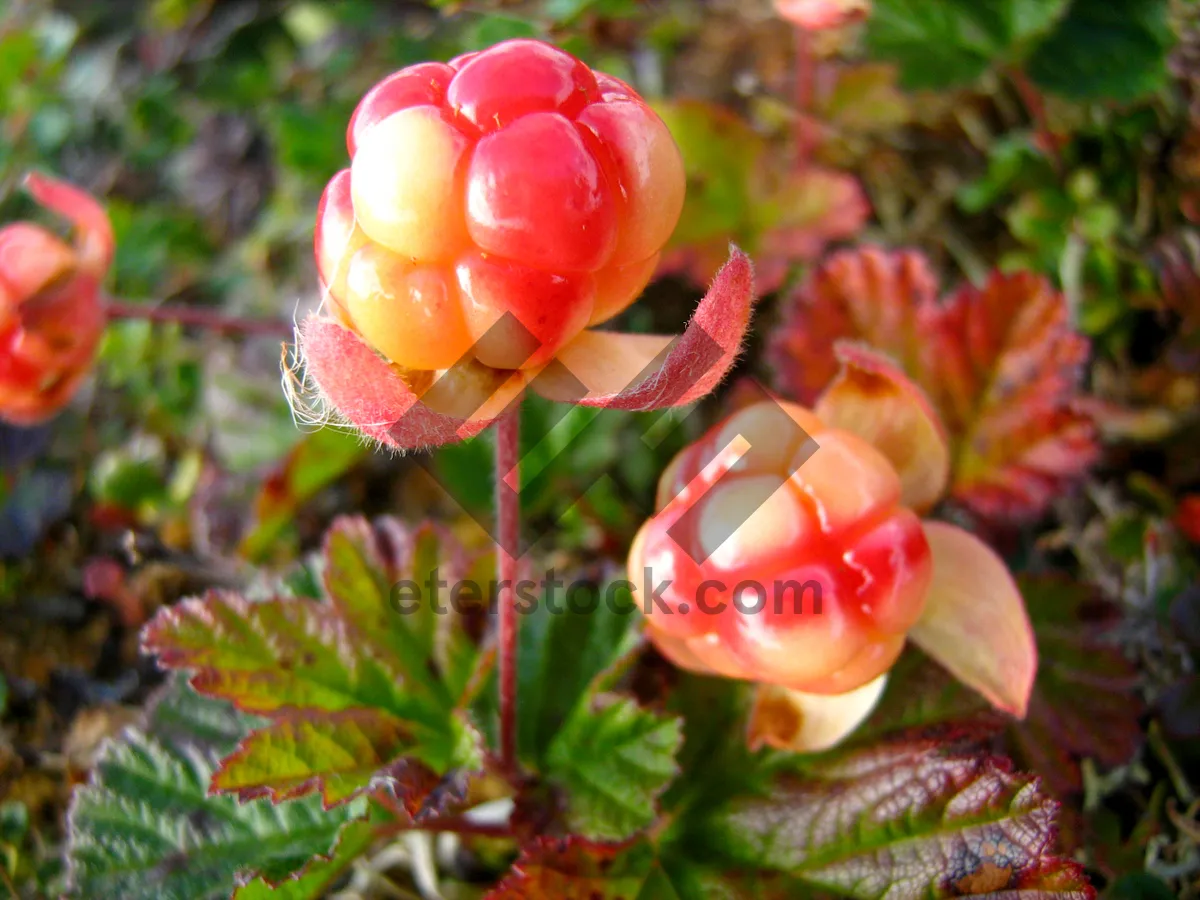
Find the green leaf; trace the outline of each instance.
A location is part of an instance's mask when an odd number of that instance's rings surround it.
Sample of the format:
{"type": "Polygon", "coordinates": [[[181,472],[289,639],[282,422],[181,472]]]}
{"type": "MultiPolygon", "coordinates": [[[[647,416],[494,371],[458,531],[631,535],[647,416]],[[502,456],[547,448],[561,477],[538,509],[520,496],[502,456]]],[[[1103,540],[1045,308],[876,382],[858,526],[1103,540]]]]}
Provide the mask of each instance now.
{"type": "MultiPolygon", "coordinates": [[[[275,803],[319,789],[326,809],[355,798],[368,789],[382,787],[389,781],[388,768],[395,766],[402,771],[420,761],[445,771],[455,760],[460,746],[434,734],[422,742],[402,721],[382,711],[358,709],[312,718],[306,715],[288,715],[253,733],[223,763],[211,782],[215,791],[236,793],[243,800],[267,795],[275,803]]],[[[458,737],[470,753],[471,733],[464,727],[458,737]]]]}
{"type": "Polygon", "coordinates": [[[552,582],[553,572],[543,582],[544,591],[527,615],[521,617],[518,654],[518,745],[521,756],[534,766],[542,761],[556,734],[585,700],[589,686],[613,664],[635,648],[640,640],[635,604],[627,589],[619,581],[590,587],[572,581],[570,597],[564,595],[565,581],[552,582]]]}
{"type": "Polygon", "coordinates": [[[497,15],[487,15],[482,17],[463,35],[462,44],[464,50],[481,50],[503,41],[518,38],[537,38],[541,36],[537,27],[526,19],[511,16],[497,15]]]}
{"type": "Polygon", "coordinates": [[[1077,864],[1053,855],[1055,802],[1040,792],[1035,778],[1013,773],[1007,761],[978,752],[978,747],[907,737],[846,755],[812,768],[804,778],[784,776],[761,796],[734,800],[705,821],[693,853],[706,851],[736,867],[778,874],[782,886],[802,890],[810,886],[861,900],[971,896],[1019,896],[1027,899],[1090,900],[1095,894],[1077,864]]]}
{"type": "Polygon", "coordinates": [[[301,506],[354,467],[370,453],[369,449],[358,436],[332,428],[322,428],[302,438],[277,468],[265,478],[254,502],[255,523],[242,540],[240,550],[250,561],[261,562],[272,554],[282,533],[286,530],[301,506]]]}
{"type": "Polygon", "coordinates": [[[231,593],[214,593],[162,610],[144,631],[144,645],[167,668],[192,670],[191,685],[203,694],[233,701],[243,710],[265,714],[274,721],[246,738],[213,780],[213,788],[246,797],[266,796],[276,801],[320,791],[327,807],[348,802],[368,790],[391,788],[410,811],[421,812],[432,795],[437,803],[458,797],[458,790],[442,790],[442,775],[458,786],[457,774],[481,765],[481,739],[462,711],[464,691],[478,655],[457,609],[437,605],[434,596],[419,597],[414,609],[397,605],[392,586],[410,583],[428,585],[428,572],[451,581],[468,573],[464,551],[433,526],[411,529],[387,518],[372,524],[359,517],[336,520],[325,541],[322,570],[323,599],[281,595],[256,602],[231,593]]]}
{"type": "MultiPolygon", "coordinates": [[[[219,758],[255,722],[233,712],[227,704],[204,701],[185,689],[175,686],[153,712],[146,730],[129,731],[123,741],[107,745],[89,784],[76,793],[70,811],[70,897],[120,897],[127,900],[226,900],[240,879],[257,874],[275,882],[299,872],[312,857],[330,853],[343,826],[366,813],[366,800],[348,804],[333,812],[325,812],[315,797],[274,806],[265,802],[240,803],[233,797],[208,795],[208,785],[219,758]]],[[[361,841],[338,851],[344,866],[367,845],[361,841]]],[[[283,894],[296,900],[319,894],[283,894]]]]}
{"type": "Polygon", "coordinates": [[[341,617],[378,657],[391,660],[411,686],[417,686],[447,708],[454,705],[465,688],[475,663],[475,648],[463,632],[461,592],[455,589],[470,584],[482,588],[481,573],[444,529],[429,524],[410,530],[394,520],[382,519],[373,527],[363,519],[344,518],[337,521],[326,536],[324,548],[326,594],[341,617]]]}
{"type": "Polygon", "coordinates": [[[197,670],[190,683],[202,694],[232,700],[245,712],[276,713],[289,707],[333,712],[358,707],[394,708],[401,716],[418,712],[399,687],[400,674],[392,661],[367,655],[349,628],[328,606],[291,598],[273,598],[256,603],[229,592],[211,592],[204,597],[186,600],[161,612],[147,627],[142,640],[148,652],[156,653],[166,668],[197,670]]]}
{"type": "Polygon", "coordinates": [[[1175,40],[1168,20],[1169,0],[1127,0],[1118,4],[1107,0],[1073,0],[1068,13],[1051,35],[1039,45],[1027,62],[1026,70],[1033,81],[1046,90],[1074,100],[1108,100],[1128,102],[1143,98],[1164,88],[1168,80],[1167,56],[1175,40]]]}
{"type": "Polygon", "coordinates": [[[1024,46],[1052,25],[1065,6],[1065,0],[875,0],[866,33],[868,48],[875,58],[891,61],[901,65],[901,82],[904,87],[936,89],[969,84],[996,63],[1010,61],[1024,46]]]}
{"type": "Polygon", "coordinates": [[[366,853],[377,838],[376,830],[371,823],[364,821],[348,822],[343,828],[329,858],[319,858],[311,862],[301,871],[274,886],[264,878],[259,877],[238,888],[232,900],[319,900],[328,896],[328,889],[340,879],[354,860],[366,853]]]}
{"type": "Polygon", "coordinates": [[[767,145],[750,125],[730,110],[698,101],[685,101],[654,103],[654,109],[663,119],[681,149],[688,181],[685,211],[672,238],[672,245],[684,246],[722,236],[726,240],[743,238],[754,215],[751,174],[760,169],[767,145]]]}
{"type": "Polygon", "coordinates": [[[754,692],[753,685],[736,680],[682,673],[670,698],[668,711],[683,717],[685,740],[678,757],[682,773],[663,798],[663,806],[674,818],[686,820],[739,794],[752,793],[765,787],[770,771],[764,764],[766,754],[750,752],[746,739],[748,715],[754,692]]]}
{"type": "Polygon", "coordinates": [[[546,754],[546,778],[563,789],[566,821],[572,832],[596,840],[621,840],[652,824],[657,815],[656,800],[679,772],[675,757],[682,742],[682,721],[675,717],[662,717],[639,708],[633,700],[609,697],[598,709],[581,708],[564,727],[546,754]]]}

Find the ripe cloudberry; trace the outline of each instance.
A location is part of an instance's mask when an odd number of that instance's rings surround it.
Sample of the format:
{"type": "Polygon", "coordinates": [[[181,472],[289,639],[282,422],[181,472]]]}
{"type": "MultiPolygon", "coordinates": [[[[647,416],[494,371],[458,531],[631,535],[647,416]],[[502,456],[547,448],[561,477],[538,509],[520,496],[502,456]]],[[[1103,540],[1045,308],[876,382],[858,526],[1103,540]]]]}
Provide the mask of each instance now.
{"type": "Polygon", "coordinates": [[[319,272],[340,319],[390,362],[406,370],[445,370],[470,351],[484,366],[505,370],[537,368],[587,327],[611,318],[633,302],[648,282],[682,209],[685,178],[679,151],[665,125],[627,84],[594,71],[564,51],[535,40],[513,40],[451,62],[414,65],[383,79],[362,98],[346,134],[352,164],[333,178],[321,199],[315,241],[319,272]],[[509,312],[522,327],[488,332],[509,312]]]}
{"type": "Polygon", "coordinates": [[[90,368],[106,320],[98,289],[112,258],[113,238],[110,224],[101,207],[87,194],[67,184],[32,174],[27,180],[27,188],[39,203],[69,219],[76,227],[76,241],[72,247],[47,230],[30,222],[17,222],[0,229],[0,420],[20,425],[35,424],[53,416],[69,401],[90,368]]]}
{"type": "Polygon", "coordinates": [[[650,280],[682,210],[686,174],[669,129],[631,87],[538,40],[513,40],[448,62],[414,65],[383,79],[363,97],[348,127],[347,143],[353,162],[327,185],[318,210],[315,253],[330,315],[310,315],[298,328],[297,355],[306,376],[285,381],[300,414],[320,420],[331,409],[364,434],[396,449],[413,449],[466,439],[485,429],[528,388],[556,401],[599,407],[655,409],[694,403],[727,375],[744,339],[754,298],[751,260],[735,248],[682,335],[641,335],[591,329],[627,308],[650,280]]]}
{"type": "Polygon", "coordinates": [[[661,597],[669,612],[647,608],[647,623],[656,646],[682,667],[817,693],[838,694],[857,688],[887,672],[901,651],[907,633],[923,611],[932,573],[931,551],[916,513],[901,506],[901,480],[887,457],[855,434],[826,426],[811,412],[796,405],[763,401],[737,413],[680,454],[662,477],[659,490],[664,509],[641,531],[631,554],[631,570],[672,582],[661,597]],[[753,448],[732,465],[721,460],[719,450],[730,460],[739,435],[753,448]],[[790,441],[778,420],[785,413],[800,426],[790,441]]]}
{"type": "Polygon", "coordinates": [[[772,398],[746,405],[677,456],[659,481],[658,513],[643,526],[630,549],[629,570],[653,645],[683,669],[759,683],[750,724],[750,742],[797,750],[821,750],[844,738],[871,710],[881,695],[887,674],[909,639],[1002,710],[1024,716],[1036,667],[1036,650],[1020,593],[1002,560],[976,537],[958,527],[918,517],[944,494],[950,468],[945,433],[926,396],[889,361],[858,345],[838,345],[842,371],[811,410],[772,398]]]}

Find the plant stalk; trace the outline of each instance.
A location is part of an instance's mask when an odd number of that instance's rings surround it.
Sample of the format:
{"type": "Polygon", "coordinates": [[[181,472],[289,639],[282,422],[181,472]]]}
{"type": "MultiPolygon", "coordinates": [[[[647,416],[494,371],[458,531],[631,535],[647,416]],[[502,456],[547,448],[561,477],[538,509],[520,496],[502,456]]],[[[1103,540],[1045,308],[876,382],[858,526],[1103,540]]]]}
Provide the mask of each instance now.
{"type": "Polygon", "coordinates": [[[1063,172],[1063,162],[1058,142],[1050,127],[1044,99],[1036,87],[1020,69],[1013,69],[1010,73],[1010,79],[1035,126],[1038,140],[1057,174],[1061,176],[1063,172]]]}
{"type": "Polygon", "coordinates": [[[293,334],[292,324],[282,320],[252,319],[228,316],[217,311],[202,308],[143,305],[109,300],[105,307],[109,319],[144,320],[155,322],[173,323],[225,333],[277,336],[291,338],[293,334]]]}
{"type": "Polygon", "coordinates": [[[497,424],[495,436],[495,484],[497,540],[496,548],[500,714],[500,746],[501,762],[507,773],[517,772],[516,745],[517,659],[517,614],[515,602],[520,534],[520,486],[519,463],[520,412],[519,402],[502,415],[497,424]]]}

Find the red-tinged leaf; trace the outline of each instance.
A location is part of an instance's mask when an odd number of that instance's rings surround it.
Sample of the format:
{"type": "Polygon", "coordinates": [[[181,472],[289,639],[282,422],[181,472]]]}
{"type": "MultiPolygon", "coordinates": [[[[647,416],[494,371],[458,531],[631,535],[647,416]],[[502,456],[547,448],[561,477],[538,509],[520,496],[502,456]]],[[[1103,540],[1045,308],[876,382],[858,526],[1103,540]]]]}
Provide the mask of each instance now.
{"type": "Polygon", "coordinates": [[[932,388],[951,433],[958,436],[953,494],[986,517],[1012,519],[1043,510],[1064,486],[1081,475],[1098,456],[1092,420],[1075,402],[1090,344],[1071,329],[1065,299],[1043,278],[1027,273],[1008,275],[994,273],[982,290],[969,286],[959,289],[932,318],[929,380],[936,379],[939,390],[932,388]]]}
{"type": "Polygon", "coordinates": [[[947,523],[927,521],[923,527],[933,555],[933,578],[924,612],[909,634],[912,641],[964,684],[980,693],[996,707],[1021,719],[1026,713],[1038,661],[1035,640],[1020,591],[1003,560],[973,534],[947,523]]]}
{"type": "Polygon", "coordinates": [[[776,10],[781,17],[806,30],[822,30],[839,27],[863,18],[869,10],[868,0],[775,0],[776,10]]]}
{"type": "Polygon", "coordinates": [[[236,794],[242,802],[268,796],[274,804],[320,791],[325,809],[332,809],[362,794],[371,786],[378,772],[417,746],[406,723],[378,709],[352,709],[317,718],[304,714],[287,714],[247,737],[232,754],[225,758],[211,780],[212,791],[236,794]]]}
{"type": "Polygon", "coordinates": [[[667,900],[675,896],[660,869],[649,846],[592,842],[578,837],[564,838],[540,838],[525,848],[508,876],[485,896],[485,900],[631,900],[638,897],[647,900],[667,900]]]}
{"type": "Polygon", "coordinates": [[[758,288],[764,295],[780,289],[791,266],[817,257],[829,242],[854,236],[863,226],[870,212],[864,191],[852,176],[830,169],[810,166],[798,171],[788,164],[783,146],[773,146],[746,121],[727,108],[690,100],[655,104],[681,149],[689,182],[684,211],[659,268],[662,273],[682,275],[697,284],[709,284],[725,258],[730,240],[742,247],[756,260],[758,288]]]}
{"type": "Polygon", "coordinates": [[[406,616],[392,604],[391,585],[409,581],[424,584],[427,570],[450,578],[462,572],[463,551],[435,527],[409,529],[387,518],[372,526],[363,519],[339,519],[325,541],[325,596],[320,602],[300,597],[275,597],[255,602],[231,593],[214,593],[162,610],[144,631],[144,645],[167,668],[192,670],[191,684],[201,693],[230,700],[245,710],[264,714],[275,721],[248,737],[214,780],[213,787],[247,797],[266,796],[276,802],[321,790],[326,807],[341,804],[367,790],[391,789],[404,804],[421,810],[433,792],[448,798],[441,776],[479,767],[482,740],[460,709],[462,688],[475,664],[478,649],[467,638],[458,615],[441,617],[432,628],[426,619],[406,616]]]}
{"type": "Polygon", "coordinates": [[[255,562],[263,562],[273,554],[278,546],[280,536],[291,523],[301,507],[321,491],[352,469],[368,455],[369,449],[357,436],[330,429],[322,429],[303,437],[284,459],[264,480],[254,501],[254,524],[240,543],[240,554],[255,562]]]}
{"type": "Polygon", "coordinates": [[[787,180],[762,199],[760,207],[764,225],[754,257],[764,283],[774,290],[783,284],[791,267],[798,262],[818,259],[830,244],[855,237],[863,228],[871,216],[870,203],[859,181],[852,174],[810,165],[788,174],[787,180]]]}
{"type": "Polygon", "coordinates": [[[202,598],[192,598],[159,612],[143,631],[143,648],[167,668],[195,670],[190,684],[203,695],[233,700],[242,710],[269,715],[291,707],[335,712],[358,707],[404,708],[398,673],[392,663],[360,653],[361,648],[354,635],[329,607],[297,598],[275,598],[256,603],[233,593],[211,592],[202,598]]]}
{"type": "Polygon", "coordinates": [[[835,343],[842,339],[857,339],[889,355],[918,383],[924,385],[925,363],[920,319],[923,311],[936,304],[937,282],[921,254],[908,251],[890,253],[872,246],[834,254],[815,270],[801,289],[786,301],[784,322],[772,337],[768,352],[780,388],[804,404],[812,404],[836,375],[840,366],[834,354],[835,343]]]}
{"type": "Polygon", "coordinates": [[[550,399],[590,406],[631,410],[649,410],[686,405],[706,396],[724,379],[740,351],[747,330],[755,298],[754,269],[749,257],[735,247],[727,264],[717,276],[682,335],[676,338],[588,331],[568,345],[533,382],[533,389],[550,399]]]}
{"type": "Polygon", "coordinates": [[[882,452],[896,468],[903,486],[902,503],[920,513],[934,505],[944,493],[949,479],[950,449],[944,426],[925,393],[890,360],[865,345],[839,342],[834,352],[842,367],[839,374],[817,401],[814,410],[826,425],[851,432],[865,439],[882,452]]]}
{"type": "Polygon", "coordinates": [[[1023,578],[1020,583],[1033,622],[1040,657],[1050,662],[1040,668],[1025,720],[1010,727],[1009,736],[1019,762],[1043,777],[1054,794],[1063,796],[1083,789],[1079,761],[1090,758],[1106,769],[1125,764],[1134,756],[1144,737],[1138,721],[1145,710],[1137,689],[1138,679],[1135,667],[1123,657],[1111,634],[1113,626],[1119,621],[1119,611],[1096,595],[1095,591],[1062,577],[1023,578]]]}
{"type": "Polygon", "coordinates": [[[894,358],[928,394],[946,426],[952,445],[952,496],[987,519],[1018,520],[1037,515],[1088,468],[1098,455],[1093,417],[1080,394],[1080,379],[1089,343],[1070,328],[1065,299],[1042,278],[1028,274],[993,274],[983,288],[964,286],[944,302],[938,302],[934,277],[920,254],[867,249],[837,254],[824,264],[791,300],[784,325],[772,340],[770,355],[783,391],[806,401],[813,399],[838,370],[832,346],[842,338],[862,340],[894,358]]]}
{"type": "Polygon", "coordinates": [[[371,791],[376,792],[383,789],[392,795],[404,810],[411,822],[419,824],[446,814],[451,809],[464,803],[467,799],[471,773],[461,769],[453,770],[444,776],[440,776],[433,770],[413,758],[405,758],[385,767],[377,773],[371,784],[371,791]]]}
{"type": "Polygon", "coordinates": [[[906,738],[838,756],[807,769],[805,777],[785,776],[761,797],[737,799],[710,816],[704,827],[703,844],[732,865],[776,872],[792,881],[797,892],[810,885],[862,900],[930,900],[960,896],[1019,897],[1029,900],[1090,900],[1096,895],[1079,866],[1055,855],[1055,802],[1041,793],[1035,778],[1013,773],[1007,761],[978,752],[978,748],[928,739],[906,738]]]}
{"type": "MultiPolygon", "coordinates": [[[[297,352],[303,362],[306,379],[315,389],[319,402],[367,436],[397,450],[421,449],[464,440],[483,432],[521,391],[521,378],[464,362],[442,374],[431,384],[423,384],[420,396],[407,380],[348,329],[331,319],[311,315],[298,327],[297,352]]],[[[327,414],[315,409],[298,409],[296,414],[323,421],[327,414]]],[[[294,404],[304,404],[303,389],[290,380],[294,404]]],[[[430,380],[434,373],[408,373],[413,382],[430,380]]]]}
{"type": "Polygon", "coordinates": [[[848,745],[868,748],[883,739],[895,739],[900,733],[939,734],[946,740],[968,739],[982,742],[1002,733],[1011,722],[1011,718],[995,709],[977,693],[967,688],[942,667],[914,647],[907,649],[889,673],[888,687],[873,715],[854,735],[848,745]]]}
{"type": "Polygon", "coordinates": [[[359,517],[341,517],[331,525],[323,545],[325,590],[332,604],[374,655],[393,660],[405,679],[448,705],[455,705],[472,672],[476,654],[474,645],[466,637],[460,612],[448,604],[450,587],[472,575],[465,551],[443,528],[429,524],[410,529],[394,519],[384,518],[372,524],[359,517]],[[416,597],[404,596],[404,603],[394,602],[392,592],[401,585],[416,597]],[[440,577],[447,596],[438,598],[433,592],[440,577]]]}

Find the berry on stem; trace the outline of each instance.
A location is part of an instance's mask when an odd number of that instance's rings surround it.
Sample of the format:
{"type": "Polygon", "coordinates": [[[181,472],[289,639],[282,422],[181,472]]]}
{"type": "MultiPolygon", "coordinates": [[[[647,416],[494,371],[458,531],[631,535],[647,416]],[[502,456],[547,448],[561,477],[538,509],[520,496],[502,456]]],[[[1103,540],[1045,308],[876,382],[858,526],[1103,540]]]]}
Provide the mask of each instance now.
{"type": "Polygon", "coordinates": [[[863,686],[888,670],[903,647],[905,634],[923,611],[932,573],[930,550],[916,514],[900,505],[901,485],[895,469],[881,452],[851,433],[826,427],[809,410],[765,400],[736,414],[683,452],[660,482],[660,496],[673,498],[639,535],[632,554],[634,571],[671,571],[673,578],[662,599],[671,613],[646,617],[656,645],[680,665],[812,693],[839,694],[863,686]],[[732,466],[708,463],[739,435],[767,453],[748,453],[732,466]],[[780,408],[803,428],[795,441],[781,440],[771,434],[780,408]],[[820,447],[789,476],[809,437],[820,447]],[[699,596],[706,581],[710,598],[699,596]],[[705,612],[724,604],[718,615],[705,612]]]}
{"type": "Polygon", "coordinates": [[[749,743],[803,751],[822,750],[844,738],[869,714],[881,694],[886,676],[909,637],[952,673],[1003,710],[1023,717],[1036,668],[1036,651],[1021,597],[1003,562],[976,537],[956,527],[918,517],[938,500],[948,484],[949,459],[943,430],[926,397],[891,362],[862,347],[840,345],[841,372],[812,410],[770,398],[741,409],[677,456],[659,481],[658,513],[643,526],[630,550],[630,579],[640,591],[655,590],[642,604],[649,638],[662,654],[683,669],[759,683],[749,734],[749,743]]]}
{"type": "Polygon", "coordinates": [[[75,227],[75,243],[71,246],[40,226],[22,221],[0,228],[0,420],[19,425],[37,424],[53,416],[69,402],[90,368],[106,320],[98,289],[112,259],[113,241],[112,229],[101,207],[90,196],[68,184],[31,173],[25,186],[40,204],[70,220],[75,227]]]}
{"type": "Polygon", "coordinates": [[[484,369],[507,375],[491,378],[507,396],[528,386],[572,403],[647,409],[692,402],[722,380],[741,346],[753,299],[750,261],[737,252],[697,312],[688,340],[664,354],[673,336],[635,336],[609,332],[595,342],[588,330],[626,310],[650,281],[682,211],[686,178],[680,153],[666,126],[630,86],[541,41],[517,39],[444,63],[422,63],[389,75],[364,95],[346,130],[351,164],[328,183],[318,211],[314,250],[329,313],[374,355],[362,355],[318,315],[300,325],[299,352],[320,398],[369,436],[402,450],[467,437],[491,423],[502,404],[492,401],[452,426],[447,379],[488,382],[484,369]],[[418,403],[431,408],[413,416],[418,403]]]}
{"type": "Polygon", "coordinates": [[[678,219],[683,204],[684,174],[679,152],[661,120],[628,88],[605,92],[589,67],[555,47],[529,39],[505,42],[453,66],[420,64],[386,77],[362,99],[348,130],[352,166],[331,181],[322,200],[316,235],[316,255],[330,298],[358,334],[390,362],[408,370],[447,369],[478,340],[509,311],[538,340],[537,352],[520,356],[487,348],[480,361],[497,368],[537,368],[586,327],[620,312],[638,296],[678,219]],[[423,273],[415,280],[404,276],[405,268],[423,273]],[[597,285],[604,290],[597,310],[597,285]]]}

